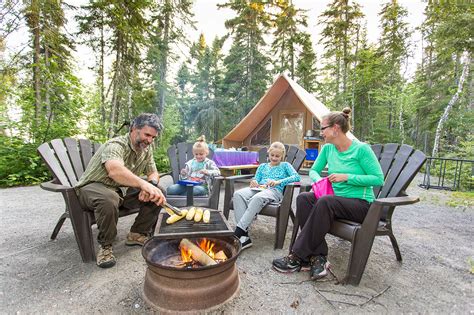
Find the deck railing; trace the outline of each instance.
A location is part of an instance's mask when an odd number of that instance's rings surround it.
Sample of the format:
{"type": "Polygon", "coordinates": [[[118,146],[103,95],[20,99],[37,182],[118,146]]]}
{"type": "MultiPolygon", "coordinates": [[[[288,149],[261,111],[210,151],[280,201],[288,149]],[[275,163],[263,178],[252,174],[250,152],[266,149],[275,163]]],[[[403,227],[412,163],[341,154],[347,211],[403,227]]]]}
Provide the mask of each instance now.
{"type": "Polygon", "coordinates": [[[428,157],[425,166],[425,170],[423,183],[418,186],[428,189],[432,188],[433,189],[458,190],[471,191],[474,185],[474,160],[470,160],[451,158],[440,158],[428,157]]]}

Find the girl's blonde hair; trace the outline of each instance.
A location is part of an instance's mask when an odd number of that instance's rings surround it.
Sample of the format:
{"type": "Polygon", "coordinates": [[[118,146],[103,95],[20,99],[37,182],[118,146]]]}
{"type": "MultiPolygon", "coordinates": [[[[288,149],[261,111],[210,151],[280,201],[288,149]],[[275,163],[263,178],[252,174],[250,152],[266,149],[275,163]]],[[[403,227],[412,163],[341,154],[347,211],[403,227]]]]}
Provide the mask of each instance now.
{"type": "Polygon", "coordinates": [[[285,157],[286,151],[284,144],[280,142],[276,141],[271,144],[267,152],[270,153],[275,150],[279,150],[282,154],[282,160],[285,157]]]}
{"type": "Polygon", "coordinates": [[[193,147],[193,151],[194,151],[198,149],[204,149],[207,154],[209,153],[209,148],[204,135],[201,135],[194,144],[193,147]]]}

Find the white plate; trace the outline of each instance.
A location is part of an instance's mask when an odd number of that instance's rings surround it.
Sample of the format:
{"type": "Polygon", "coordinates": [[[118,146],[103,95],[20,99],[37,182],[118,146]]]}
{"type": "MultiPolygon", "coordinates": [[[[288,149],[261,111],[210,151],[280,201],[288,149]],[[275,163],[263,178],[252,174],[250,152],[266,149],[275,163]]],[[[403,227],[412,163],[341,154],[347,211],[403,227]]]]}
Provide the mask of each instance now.
{"type": "Polygon", "coordinates": [[[266,189],[266,188],[252,187],[251,190],[258,191],[262,191],[266,189]]]}

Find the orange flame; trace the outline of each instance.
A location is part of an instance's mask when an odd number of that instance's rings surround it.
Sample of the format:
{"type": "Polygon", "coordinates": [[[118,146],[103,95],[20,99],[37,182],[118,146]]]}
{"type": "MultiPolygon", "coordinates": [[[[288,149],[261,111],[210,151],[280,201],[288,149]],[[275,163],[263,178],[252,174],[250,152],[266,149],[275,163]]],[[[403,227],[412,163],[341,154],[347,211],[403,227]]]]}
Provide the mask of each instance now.
{"type": "Polygon", "coordinates": [[[204,238],[199,242],[198,246],[212,258],[214,259],[215,254],[213,250],[215,243],[210,241],[205,238],[204,238]]]}
{"type": "Polygon", "coordinates": [[[181,254],[181,260],[185,263],[192,262],[192,251],[188,249],[182,247],[180,248],[181,254]]]}

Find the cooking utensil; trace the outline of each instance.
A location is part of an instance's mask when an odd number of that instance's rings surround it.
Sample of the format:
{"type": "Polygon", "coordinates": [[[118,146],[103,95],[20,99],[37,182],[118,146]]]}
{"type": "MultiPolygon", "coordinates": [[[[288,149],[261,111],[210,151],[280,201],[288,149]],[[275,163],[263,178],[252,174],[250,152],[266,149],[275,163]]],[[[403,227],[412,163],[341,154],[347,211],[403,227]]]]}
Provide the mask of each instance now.
{"type": "Polygon", "coordinates": [[[174,213],[178,215],[182,215],[182,213],[180,209],[176,207],[169,204],[170,203],[165,202],[164,204],[163,202],[163,206],[168,208],[174,212],[174,213]]]}

